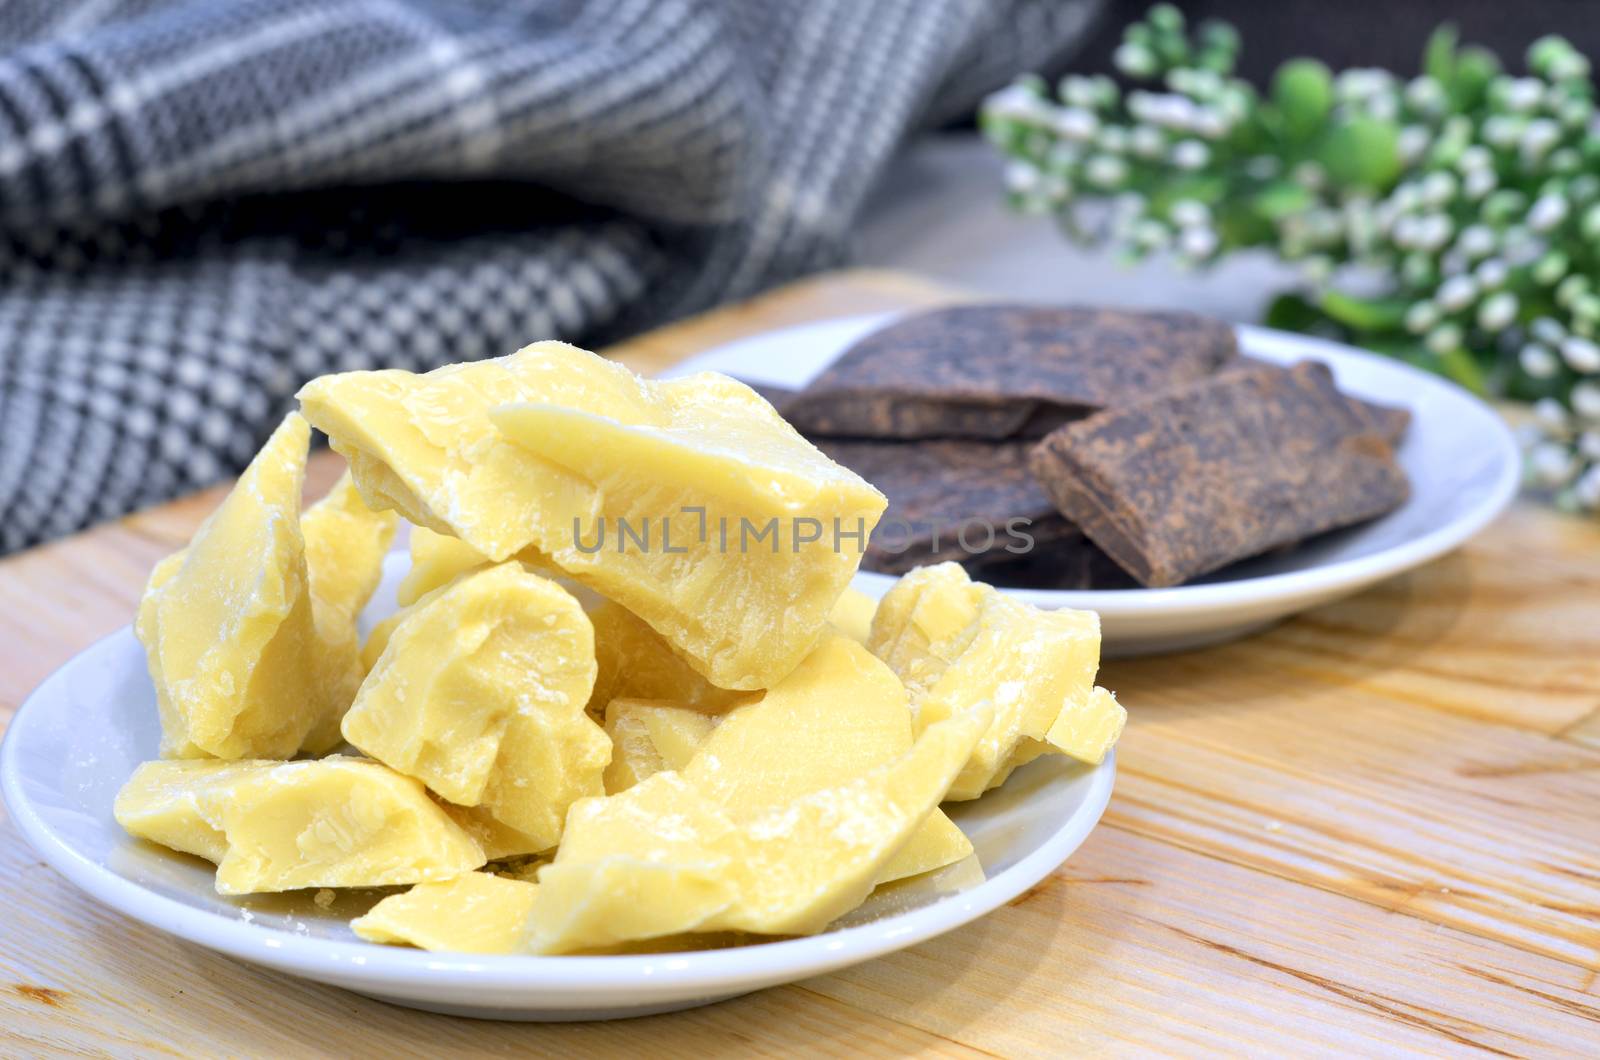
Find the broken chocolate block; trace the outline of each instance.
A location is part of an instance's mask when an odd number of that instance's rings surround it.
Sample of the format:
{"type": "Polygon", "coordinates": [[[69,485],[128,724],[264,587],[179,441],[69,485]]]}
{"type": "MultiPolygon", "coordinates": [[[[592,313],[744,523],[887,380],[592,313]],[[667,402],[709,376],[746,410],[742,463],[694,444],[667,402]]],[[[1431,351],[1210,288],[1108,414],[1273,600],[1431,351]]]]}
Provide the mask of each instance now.
{"type": "Polygon", "coordinates": [[[1347,395],[1347,399],[1363,422],[1375,433],[1382,437],[1393,449],[1398,447],[1410,426],[1412,415],[1409,409],[1377,403],[1347,395]]]}
{"type": "MultiPolygon", "coordinates": [[[[1394,448],[1398,448],[1410,426],[1412,415],[1409,409],[1370,401],[1347,394],[1346,400],[1358,417],[1394,448]]],[[[1241,355],[1234,364],[1240,367],[1262,366],[1281,367],[1278,363],[1247,355],[1241,355]]],[[[1298,362],[1320,364],[1323,362],[1298,362]]]]}
{"type": "Polygon", "coordinates": [[[1138,583],[1123,569],[1076,527],[1066,524],[1070,531],[1058,539],[1041,543],[1033,550],[1019,557],[1001,552],[970,558],[962,564],[973,578],[1003,588],[1080,591],[1139,588],[1138,583]]]}
{"type": "Polygon", "coordinates": [[[817,444],[827,456],[860,475],[889,497],[889,506],[869,540],[862,567],[886,573],[903,573],[915,567],[950,560],[965,562],[982,557],[1012,557],[1047,550],[1055,541],[1080,536],[1060,515],[1028,469],[1029,443],[940,440],[917,442],[818,439],[817,444]]]}
{"type": "Polygon", "coordinates": [[[1268,366],[1241,367],[1128,407],[1109,410],[1055,431],[1032,451],[1032,471],[1061,511],[1142,584],[1152,587],[1175,585],[1247,557],[1392,511],[1408,497],[1408,483],[1388,444],[1335,387],[1327,367],[1309,361],[1287,369],[1268,366]]]}
{"type": "Polygon", "coordinates": [[[783,407],[783,415],[807,436],[891,438],[967,438],[980,439],[1039,438],[1061,424],[1105,408],[1140,400],[1150,393],[1207,376],[1238,353],[1233,328],[1222,322],[1180,312],[1142,313],[1051,306],[975,305],[935,310],[907,317],[861,339],[783,407]]]}

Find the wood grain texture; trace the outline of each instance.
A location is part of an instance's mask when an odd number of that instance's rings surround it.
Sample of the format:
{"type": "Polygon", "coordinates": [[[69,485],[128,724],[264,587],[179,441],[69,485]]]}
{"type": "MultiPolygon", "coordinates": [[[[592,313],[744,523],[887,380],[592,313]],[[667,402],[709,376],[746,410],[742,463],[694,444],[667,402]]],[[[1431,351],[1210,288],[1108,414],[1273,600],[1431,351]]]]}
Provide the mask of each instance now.
{"type": "MultiPolygon", "coordinates": [[[[1104,679],[1131,709],[1118,786],[1105,822],[1066,866],[998,913],[939,940],[839,973],[690,1012],[608,1024],[544,1026],[485,1023],[411,1012],[240,964],[144,928],[85,899],[34,857],[7,822],[0,826],[0,1053],[239,1055],[641,1054],[671,1056],[1146,1054],[1150,1053],[1595,1055],[1600,1025],[1600,526],[1522,504],[1457,554],[1236,645],[1165,658],[1108,663],[1104,679]]],[[[150,563],[183,543],[222,494],[216,489],[0,562],[0,716],[6,716],[45,674],[94,639],[128,622],[150,563]]],[[[952,300],[956,294],[901,275],[852,272],[821,278],[636,339],[616,351],[633,367],[652,371],[724,340],[809,319],[952,300]]],[[[336,456],[315,457],[308,493],[321,493],[340,470],[336,456]]]]}

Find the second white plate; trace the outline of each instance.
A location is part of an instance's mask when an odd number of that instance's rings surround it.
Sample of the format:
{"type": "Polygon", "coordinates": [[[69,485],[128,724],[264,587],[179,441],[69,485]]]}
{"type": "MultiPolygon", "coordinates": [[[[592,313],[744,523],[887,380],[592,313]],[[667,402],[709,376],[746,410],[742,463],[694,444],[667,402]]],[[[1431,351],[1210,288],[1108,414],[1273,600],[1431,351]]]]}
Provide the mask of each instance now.
{"type": "MultiPolygon", "coordinates": [[[[1130,655],[1187,649],[1236,638],[1309,608],[1343,597],[1448,553],[1492,520],[1515,495],[1520,475],[1520,454],[1508,427],[1492,409],[1460,387],[1402,363],[1334,343],[1262,328],[1240,327],[1239,338],[1244,353],[1281,364],[1314,358],[1331,366],[1340,388],[1356,396],[1410,409],[1414,420],[1396,456],[1411,479],[1412,496],[1401,508],[1375,521],[1319,537],[1300,546],[1236,564],[1190,584],[1174,588],[1089,591],[1006,589],[1008,593],[1042,607],[1090,609],[1100,613],[1106,654],[1130,655]]],[[[892,320],[894,313],[838,319],[767,333],[714,349],[675,366],[669,376],[713,369],[753,382],[799,389],[861,337],[892,320]]],[[[865,572],[857,576],[856,587],[880,597],[895,579],[865,572]]]]}

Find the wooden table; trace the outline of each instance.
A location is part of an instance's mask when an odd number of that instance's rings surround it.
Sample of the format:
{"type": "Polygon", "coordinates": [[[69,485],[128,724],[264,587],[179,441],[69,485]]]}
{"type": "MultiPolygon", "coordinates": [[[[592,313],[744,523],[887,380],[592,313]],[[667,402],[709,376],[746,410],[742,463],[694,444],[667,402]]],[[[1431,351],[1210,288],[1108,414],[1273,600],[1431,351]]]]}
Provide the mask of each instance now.
{"type": "MultiPolygon", "coordinates": [[[[1130,709],[1116,792],[1103,823],[1066,866],[989,918],[920,947],[829,976],[684,1013],[591,1026],[487,1023],[417,1013],[245,966],[135,924],[83,897],[34,857],[7,821],[0,830],[0,1053],[367,1054],[438,1056],[444,1051],[568,1053],[575,1050],[659,1055],[1147,1052],[1600,1054],[1600,526],[1523,503],[1459,552],[1416,572],[1237,644],[1195,653],[1107,664],[1103,679],[1130,709]]],[[[149,565],[184,542],[221,493],[214,490],[0,562],[0,715],[7,716],[43,676],[93,639],[129,621],[149,565]]],[[[654,369],[743,334],[814,318],[949,300],[953,294],[902,275],[852,272],[803,283],[640,338],[615,351],[636,368],[654,369]]],[[[325,489],[339,469],[326,453],[313,461],[312,490],[325,489]]]]}

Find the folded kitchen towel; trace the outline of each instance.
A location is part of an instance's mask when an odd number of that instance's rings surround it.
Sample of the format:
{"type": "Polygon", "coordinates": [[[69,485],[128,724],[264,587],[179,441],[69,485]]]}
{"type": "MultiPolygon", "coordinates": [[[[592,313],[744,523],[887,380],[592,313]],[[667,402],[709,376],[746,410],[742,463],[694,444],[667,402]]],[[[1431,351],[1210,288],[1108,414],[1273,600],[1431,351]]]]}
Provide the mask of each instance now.
{"type": "Polygon", "coordinates": [[[0,2],[0,552],[11,551],[209,483],[241,468],[309,376],[384,365],[412,369],[509,352],[527,340],[553,336],[595,343],[842,260],[860,202],[908,131],[954,117],[1016,72],[1060,59],[1084,33],[1101,0],[25,0],[0,2]]]}

